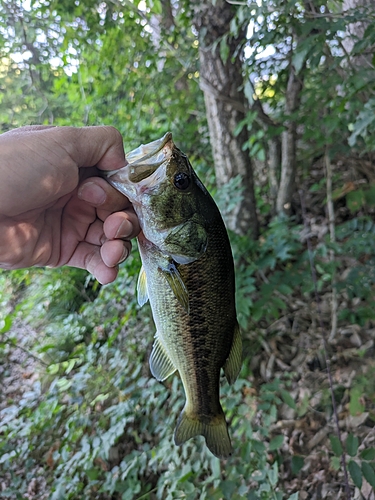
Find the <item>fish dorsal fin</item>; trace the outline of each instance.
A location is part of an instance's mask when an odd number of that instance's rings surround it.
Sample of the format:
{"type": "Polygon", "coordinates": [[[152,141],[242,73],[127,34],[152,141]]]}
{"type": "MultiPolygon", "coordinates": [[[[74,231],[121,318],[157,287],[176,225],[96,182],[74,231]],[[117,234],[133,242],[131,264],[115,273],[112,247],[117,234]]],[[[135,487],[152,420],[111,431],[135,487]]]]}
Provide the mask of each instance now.
{"type": "Polygon", "coordinates": [[[138,277],[137,288],[137,293],[138,303],[141,308],[148,300],[147,281],[146,274],[143,266],[142,266],[138,277]]]}
{"type": "Polygon", "coordinates": [[[225,375],[229,383],[230,384],[234,383],[240,371],[242,363],[242,344],[240,328],[237,322],[236,324],[233,339],[232,346],[228,357],[223,367],[225,375]]]}
{"type": "Polygon", "coordinates": [[[159,381],[163,381],[177,370],[167,353],[164,347],[157,334],[156,334],[154,343],[149,362],[152,375],[159,381]]]}
{"type": "Polygon", "coordinates": [[[167,269],[161,269],[168,282],[168,283],[174,294],[184,309],[189,315],[189,301],[188,292],[184,282],[174,262],[170,262],[167,269]]]}

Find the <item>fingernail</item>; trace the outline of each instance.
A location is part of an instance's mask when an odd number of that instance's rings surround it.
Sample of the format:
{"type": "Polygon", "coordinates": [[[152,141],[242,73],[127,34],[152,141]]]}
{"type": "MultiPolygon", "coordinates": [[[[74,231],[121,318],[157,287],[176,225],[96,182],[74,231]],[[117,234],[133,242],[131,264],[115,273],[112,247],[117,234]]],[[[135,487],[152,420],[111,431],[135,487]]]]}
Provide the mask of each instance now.
{"type": "Polygon", "coordinates": [[[106,199],[106,192],[99,186],[93,182],[87,182],[81,186],[78,192],[78,197],[83,200],[95,205],[100,205],[104,203],[106,199]]]}
{"type": "Polygon", "coordinates": [[[118,264],[120,264],[126,260],[129,255],[129,251],[125,246],[121,257],[119,261],[118,260],[118,264]]]}
{"type": "Polygon", "coordinates": [[[131,228],[128,226],[131,224],[128,220],[124,220],[121,224],[117,231],[115,235],[115,238],[121,239],[122,238],[128,238],[130,233],[131,233],[131,228]]]}

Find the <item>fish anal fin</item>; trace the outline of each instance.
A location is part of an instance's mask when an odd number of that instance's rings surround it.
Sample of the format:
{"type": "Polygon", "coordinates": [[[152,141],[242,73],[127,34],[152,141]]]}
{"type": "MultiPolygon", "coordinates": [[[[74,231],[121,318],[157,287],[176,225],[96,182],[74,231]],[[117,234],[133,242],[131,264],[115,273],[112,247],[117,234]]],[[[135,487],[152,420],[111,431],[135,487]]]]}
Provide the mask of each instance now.
{"type": "Polygon", "coordinates": [[[187,289],[177,268],[175,264],[171,261],[167,269],[160,269],[163,274],[166,278],[171,289],[178,300],[187,313],[189,314],[189,298],[187,289]]]}
{"type": "Polygon", "coordinates": [[[157,335],[156,335],[154,343],[149,362],[152,375],[159,381],[163,381],[176,371],[176,368],[167,353],[163,345],[157,335]]]}
{"type": "Polygon", "coordinates": [[[232,346],[228,357],[223,367],[225,375],[229,383],[230,384],[234,383],[240,371],[242,363],[242,342],[240,328],[237,322],[236,324],[233,339],[232,346]]]}
{"type": "Polygon", "coordinates": [[[174,440],[176,445],[180,445],[195,436],[202,435],[205,437],[207,448],[218,458],[228,458],[232,452],[232,448],[228,432],[227,424],[223,413],[213,417],[194,415],[189,416],[187,412],[183,410],[179,418],[174,435],[174,440]]]}
{"type": "Polygon", "coordinates": [[[142,307],[148,300],[147,281],[146,274],[143,266],[142,266],[138,277],[137,286],[137,297],[139,306],[142,307]]]}

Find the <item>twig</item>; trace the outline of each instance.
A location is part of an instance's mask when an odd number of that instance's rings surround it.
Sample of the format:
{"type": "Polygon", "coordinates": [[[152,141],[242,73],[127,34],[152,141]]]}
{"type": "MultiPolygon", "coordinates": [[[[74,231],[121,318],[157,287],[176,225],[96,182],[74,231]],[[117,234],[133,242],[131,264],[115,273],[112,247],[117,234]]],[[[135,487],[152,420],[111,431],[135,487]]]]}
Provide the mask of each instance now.
{"type": "Polygon", "coordinates": [[[150,494],[156,491],[157,491],[157,487],[154,488],[150,490],[146,493],[137,498],[136,500],[142,500],[147,498],[150,497],[150,494]]]}
{"type": "MultiPolygon", "coordinates": [[[[328,355],[327,342],[327,337],[322,318],[322,314],[317,286],[317,277],[310,237],[307,235],[306,240],[308,251],[311,273],[314,287],[314,291],[321,332],[323,343],[323,349],[331,395],[334,419],[335,423],[337,436],[343,450],[341,457],[341,461],[344,475],[345,489],[347,500],[351,500],[351,492],[350,492],[348,475],[346,463],[346,456],[342,441],[337,408],[334,395],[332,374],[330,366],[330,359],[328,355]]],[[[303,190],[299,190],[302,214],[305,229],[308,230],[308,224],[306,214],[306,210],[303,190]]]]}
{"type": "MultiPolygon", "coordinates": [[[[334,244],[336,240],[335,233],[335,220],[334,207],[332,197],[332,168],[328,150],[325,151],[325,161],[327,177],[326,181],[327,203],[328,217],[329,221],[330,241],[334,244]]],[[[331,281],[332,293],[331,316],[331,332],[329,336],[329,341],[333,340],[336,334],[337,328],[337,315],[338,305],[336,283],[336,272],[333,268],[331,281]]],[[[335,254],[333,248],[329,252],[330,263],[333,263],[335,259],[335,254]]]]}
{"type": "Polygon", "coordinates": [[[5,339],[6,344],[8,341],[14,349],[19,349],[26,353],[29,356],[40,363],[45,366],[48,366],[48,363],[47,363],[37,356],[35,355],[25,348],[18,344],[14,344],[11,342],[11,338],[7,336],[5,339]]]}

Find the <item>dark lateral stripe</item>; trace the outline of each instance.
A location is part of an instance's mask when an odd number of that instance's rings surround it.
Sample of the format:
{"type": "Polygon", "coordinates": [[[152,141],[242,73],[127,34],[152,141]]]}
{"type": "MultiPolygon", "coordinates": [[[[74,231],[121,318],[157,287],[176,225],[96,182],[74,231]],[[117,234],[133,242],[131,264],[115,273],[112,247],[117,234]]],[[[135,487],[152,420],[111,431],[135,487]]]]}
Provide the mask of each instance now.
{"type": "Polygon", "coordinates": [[[233,295],[234,280],[233,276],[234,272],[231,254],[225,251],[222,238],[227,243],[222,227],[212,227],[214,235],[209,234],[209,244],[205,257],[185,267],[184,280],[189,292],[190,309],[191,313],[187,319],[186,337],[187,349],[191,351],[193,364],[191,373],[194,378],[191,382],[194,387],[198,408],[194,409],[201,415],[214,416],[221,412],[219,397],[219,388],[220,368],[229,354],[236,319],[234,305],[231,301],[231,295],[233,295]],[[213,295],[212,300],[218,300],[220,304],[213,304],[207,303],[208,297],[207,283],[215,277],[211,291],[213,295]],[[224,325],[220,327],[224,318],[217,314],[221,308],[229,313],[228,321],[224,321],[224,325]],[[228,322],[229,331],[222,331],[226,326],[228,322]],[[218,346],[218,342],[223,344],[218,346]]]}

